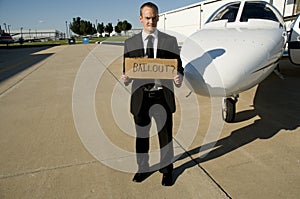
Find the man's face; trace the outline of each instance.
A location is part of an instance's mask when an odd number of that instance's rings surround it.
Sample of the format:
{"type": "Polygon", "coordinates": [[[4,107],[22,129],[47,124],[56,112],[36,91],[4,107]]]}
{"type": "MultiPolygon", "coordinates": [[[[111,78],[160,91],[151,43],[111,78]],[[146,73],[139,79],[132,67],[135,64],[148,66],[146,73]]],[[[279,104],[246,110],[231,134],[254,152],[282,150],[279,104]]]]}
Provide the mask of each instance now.
{"type": "Polygon", "coordinates": [[[149,34],[153,33],[156,29],[158,20],[159,20],[158,14],[156,10],[146,6],[142,9],[142,16],[139,17],[140,20],[142,24],[143,28],[144,31],[149,34]]]}

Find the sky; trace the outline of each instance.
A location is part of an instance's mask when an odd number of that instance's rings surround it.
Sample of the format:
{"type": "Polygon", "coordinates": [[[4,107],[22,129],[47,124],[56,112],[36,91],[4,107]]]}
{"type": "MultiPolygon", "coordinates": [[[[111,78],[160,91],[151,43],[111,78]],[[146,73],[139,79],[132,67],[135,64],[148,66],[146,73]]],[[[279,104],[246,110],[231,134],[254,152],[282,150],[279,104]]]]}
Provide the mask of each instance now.
{"type": "MultiPolygon", "coordinates": [[[[120,19],[120,21],[126,20],[132,24],[133,28],[140,28],[141,26],[138,19],[140,6],[147,1],[135,0],[84,0],[80,1],[76,0],[0,0],[0,25],[2,29],[5,29],[4,22],[10,30],[18,30],[22,27],[24,31],[29,29],[34,30],[44,30],[55,29],[66,33],[66,20],[68,23],[72,22],[73,18],[80,17],[84,20],[91,21],[94,25],[96,22],[105,24],[112,23],[114,27],[120,19]]],[[[159,12],[163,12],[171,10],[196,3],[203,1],[201,0],[153,0],[152,2],[158,5],[159,9],[159,12]]]]}

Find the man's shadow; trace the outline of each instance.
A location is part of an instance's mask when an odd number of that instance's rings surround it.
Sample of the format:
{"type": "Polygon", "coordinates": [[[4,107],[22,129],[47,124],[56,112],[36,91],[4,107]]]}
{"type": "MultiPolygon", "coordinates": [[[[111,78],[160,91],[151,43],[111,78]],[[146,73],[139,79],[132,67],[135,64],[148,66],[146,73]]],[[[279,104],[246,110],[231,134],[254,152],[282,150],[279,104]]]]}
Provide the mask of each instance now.
{"type": "Polygon", "coordinates": [[[188,151],[180,156],[179,160],[196,155],[208,149],[211,149],[207,153],[197,158],[191,160],[179,166],[174,169],[174,183],[180,175],[187,169],[195,166],[199,164],[225,155],[258,139],[267,139],[271,138],[281,130],[293,130],[300,126],[300,69],[288,67],[282,70],[285,76],[285,80],[281,79],[273,73],[267,79],[260,83],[256,91],[254,102],[254,110],[251,110],[238,113],[236,117],[237,121],[241,121],[254,116],[257,115],[261,118],[256,120],[253,124],[234,131],[229,136],[216,141],[216,143],[208,143],[188,151]]]}

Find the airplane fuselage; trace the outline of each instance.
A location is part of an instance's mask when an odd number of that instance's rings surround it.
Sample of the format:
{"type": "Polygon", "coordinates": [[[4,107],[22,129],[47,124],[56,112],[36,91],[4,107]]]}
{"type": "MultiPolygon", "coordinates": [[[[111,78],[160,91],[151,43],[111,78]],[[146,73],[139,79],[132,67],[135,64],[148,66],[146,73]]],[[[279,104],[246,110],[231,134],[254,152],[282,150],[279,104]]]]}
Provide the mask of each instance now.
{"type": "MultiPolygon", "coordinates": [[[[245,2],[239,4],[240,7],[236,6],[234,12],[235,16],[234,20],[230,19],[225,19],[213,20],[206,24],[203,29],[193,34],[185,41],[181,51],[181,55],[185,69],[185,79],[187,84],[191,90],[198,94],[208,96],[224,96],[222,97],[234,96],[256,85],[269,75],[273,71],[282,55],[286,41],[286,31],[280,20],[278,21],[274,20],[253,18],[253,19],[242,20],[243,14],[243,8],[245,2]]],[[[214,15],[218,16],[218,13],[214,15]]]]}

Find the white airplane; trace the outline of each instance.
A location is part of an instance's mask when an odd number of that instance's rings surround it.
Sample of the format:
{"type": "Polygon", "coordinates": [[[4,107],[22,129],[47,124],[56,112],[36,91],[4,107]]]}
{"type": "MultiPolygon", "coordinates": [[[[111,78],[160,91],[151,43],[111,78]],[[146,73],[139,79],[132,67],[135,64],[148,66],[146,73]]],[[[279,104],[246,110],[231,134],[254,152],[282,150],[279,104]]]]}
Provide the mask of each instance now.
{"type": "Polygon", "coordinates": [[[289,47],[288,49],[290,60],[293,64],[299,65],[300,63],[300,14],[298,14],[298,16],[295,20],[291,28],[291,31],[289,36],[288,47],[289,47]]]}
{"type": "MultiPolygon", "coordinates": [[[[239,0],[225,5],[218,9],[208,20],[203,28],[190,36],[183,44],[181,51],[181,56],[185,70],[185,82],[190,89],[197,94],[206,96],[217,97],[215,96],[223,97],[223,119],[227,122],[233,122],[235,117],[235,105],[240,93],[251,88],[259,83],[275,70],[278,63],[283,54],[285,45],[287,41],[287,34],[283,18],[276,8],[270,4],[264,1],[252,0],[239,0]]],[[[298,56],[297,61],[300,61],[298,56]]]]}

